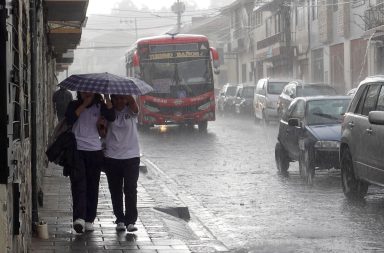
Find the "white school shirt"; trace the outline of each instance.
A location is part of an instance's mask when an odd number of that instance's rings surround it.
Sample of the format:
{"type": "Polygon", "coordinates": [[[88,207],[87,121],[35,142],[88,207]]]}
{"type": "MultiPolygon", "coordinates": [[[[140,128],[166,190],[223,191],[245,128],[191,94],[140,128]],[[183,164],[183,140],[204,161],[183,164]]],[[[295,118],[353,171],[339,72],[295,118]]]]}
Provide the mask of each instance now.
{"type": "Polygon", "coordinates": [[[115,110],[116,116],[115,121],[108,123],[108,127],[107,134],[105,140],[106,147],[104,154],[107,157],[115,159],[129,159],[137,157],[140,157],[140,150],[138,138],[136,122],[137,122],[136,118],[137,114],[133,113],[129,107],[125,106],[123,110],[119,111],[115,110]]]}
{"type": "Polygon", "coordinates": [[[74,124],[72,128],[72,132],[74,133],[76,139],[77,145],[77,150],[88,151],[97,151],[102,150],[102,145],[97,128],[96,123],[100,115],[100,105],[98,106],[95,104],[90,107],[85,109],[80,115],[77,120],[74,124]]]}

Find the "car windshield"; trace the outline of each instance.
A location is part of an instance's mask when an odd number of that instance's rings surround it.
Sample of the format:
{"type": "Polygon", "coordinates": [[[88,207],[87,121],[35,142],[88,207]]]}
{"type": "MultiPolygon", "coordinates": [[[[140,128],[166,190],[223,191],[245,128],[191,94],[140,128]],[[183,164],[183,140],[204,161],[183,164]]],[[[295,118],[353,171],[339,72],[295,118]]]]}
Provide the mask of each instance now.
{"type": "Polygon", "coordinates": [[[351,99],[326,99],[324,100],[309,101],[307,104],[306,117],[308,125],[318,125],[333,124],[337,124],[341,123],[341,119],[347,108],[351,99]]]}
{"type": "Polygon", "coordinates": [[[243,97],[246,98],[253,98],[254,94],[254,91],[255,87],[244,87],[242,93],[243,97]]]}
{"type": "Polygon", "coordinates": [[[237,88],[236,86],[229,86],[226,91],[226,96],[235,96],[237,88]]]}
{"type": "Polygon", "coordinates": [[[269,94],[273,94],[280,95],[282,92],[286,84],[287,86],[288,82],[270,82],[269,81],[267,90],[269,94]]]}
{"type": "Polygon", "coordinates": [[[326,95],[336,95],[336,91],[332,87],[328,86],[308,85],[306,86],[298,86],[297,89],[297,97],[315,96],[326,95]]]}

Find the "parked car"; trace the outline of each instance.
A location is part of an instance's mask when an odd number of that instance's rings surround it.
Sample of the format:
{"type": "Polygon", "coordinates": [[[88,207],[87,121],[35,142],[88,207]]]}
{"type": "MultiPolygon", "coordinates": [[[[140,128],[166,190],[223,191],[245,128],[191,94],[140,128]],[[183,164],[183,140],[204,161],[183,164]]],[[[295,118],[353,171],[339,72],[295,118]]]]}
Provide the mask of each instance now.
{"type": "Polygon", "coordinates": [[[301,81],[290,81],[284,88],[278,99],[277,113],[281,117],[285,112],[294,98],[299,97],[319,96],[324,95],[336,95],[336,90],[329,85],[321,83],[305,83],[301,81]]]}
{"type": "Polygon", "coordinates": [[[244,115],[252,115],[253,113],[253,105],[255,86],[253,85],[240,85],[237,91],[235,105],[235,111],[237,114],[244,115]]]}
{"type": "Polygon", "coordinates": [[[299,161],[300,175],[305,179],[308,184],[312,184],[315,173],[315,169],[329,169],[333,167],[339,168],[339,149],[341,134],[341,123],[342,117],[349,105],[351,97],[347,96],[324,96],[320,97],[301,97],[297,98],[293,101],[280,121],[278,137],[278,141],[275,147],[275,158],[278,170],[285,173],[288,170],[290,162],[299,161]]]}
{"type": "Polygon", "coordinates": [[[232,111],[234,113],[236,95],[237,87],[237,85],[227,84],[223,86],[223,87],[219,94],[219,96],[217,102],[218,109],[219,113],[223,113],[232,111]]]}
{"type": "Polygon", "coordinates": [[[281,80],[266,78],[264,78],[259,80],[256,86],[253,105],[255,121],[257,122],[261,120],[265,121],[267,123],[272,120],[278,120],[277,105],[278,99],[284,88],[289,82],[289,80],[281,80]]]}
{"type": "Polygon", "coordinates": [[[343,191],[346,197],[351,199],[362,198],[366,195],[369,184],[384,186],[384,112],[384,76],[376,76],[367,78],[361,82],[355,95],[344,117],[342,125],[342,133],[340,151],[341,177],[343,191]]]}

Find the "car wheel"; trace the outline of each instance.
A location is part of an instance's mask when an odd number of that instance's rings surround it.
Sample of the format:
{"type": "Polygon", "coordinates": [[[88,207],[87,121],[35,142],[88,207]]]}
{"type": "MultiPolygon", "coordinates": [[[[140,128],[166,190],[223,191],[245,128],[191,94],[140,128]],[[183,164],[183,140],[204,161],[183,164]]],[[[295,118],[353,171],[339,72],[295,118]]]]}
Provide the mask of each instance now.
{"type": "Polygon", "coordinates": [[[289,166],[289,158],[287,153],[283,146],[282,146],[280,142],[277,142],[275,148],[275,158],[276,164],[278,171],[283,173],[288,171],[289,166]]]}
{"type": "Polygon", "coordinates": [[[264,111],[262,113],[262,121],[263,125],[269,125],[269,120],[268,120],[266,115],[264,111]]]}
{"type": "Polygon", "coordinates": [[[304,151],[300,151],[299,160],[299,164],[300,174],[305,181],[308,185],[312,185],[313,183],[314,178],[315,174],[315,168],[313,151],[312,151],[308,149],[304,151]]]}
{"type": "Polygon", "coordinates": [[[356,178],[354,174],[352,157],[348,149],[347,149],[342,152],[341,163],[341,172],[342,188],[345,196],[349,199],[363,199],[366,194],[368,190],[368,183],[362,181],[356,178]]]}
{"type": "Polygon", "coordinates": [[[258,124],[260,123],[260,119],[257,117],[255,113],[254,114],[254,120],[255,124],[259,125],[258,124]]]}

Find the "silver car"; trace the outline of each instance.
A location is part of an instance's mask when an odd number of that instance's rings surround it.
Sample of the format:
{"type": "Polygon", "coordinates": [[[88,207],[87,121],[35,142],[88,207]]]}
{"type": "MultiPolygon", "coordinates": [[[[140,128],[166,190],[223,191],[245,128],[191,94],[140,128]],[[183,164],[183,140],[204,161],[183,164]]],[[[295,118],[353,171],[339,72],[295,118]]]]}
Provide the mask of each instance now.
{"type": "Polygon", "coordinates": [[[361,82],[345,116],[342,125],[342,133],[340,149],[340,155],[342,186],[344,193],[348,199],[362,198],[366,195],[369,183],[384,186],[384,112],[384,76],[375,76],[367,78],[361,82]]]}
{"type": "Polygon", "coordinates": [[[253,105],[255,120],[257,122],[261,120],[267,123],[272,120],[278,120],[277,107],[279,95],[281,94],[284,88],[289,82],[289,80],[281,80],[266,78],[264,78],[259,80],[256,87],[253,101],[253,105]]]}

